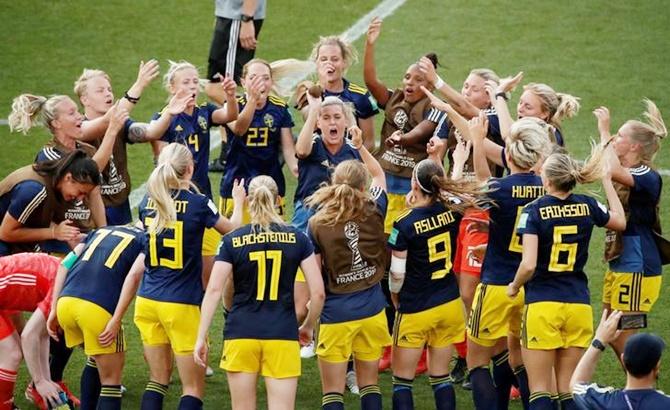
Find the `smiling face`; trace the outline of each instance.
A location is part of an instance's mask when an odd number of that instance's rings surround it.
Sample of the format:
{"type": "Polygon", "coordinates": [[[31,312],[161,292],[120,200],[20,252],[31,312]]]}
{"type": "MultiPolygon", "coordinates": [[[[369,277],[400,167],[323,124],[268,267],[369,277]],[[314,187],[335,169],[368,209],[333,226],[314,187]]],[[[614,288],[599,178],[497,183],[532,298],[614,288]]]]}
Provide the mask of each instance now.
{"type": "Polygon", "coordinates": [[[76,139],[81,137],[82,133],[81,127],[83,120],[83,116],[79,113],[78,108],[74,101],[70,98],[66,98],[60,102],[55,107],[56,115],[50,126],[56,136],[62,138],[69,138],[76,139]]]}
{"type": "Polygon", "coordinates": [[[346,67],[346,63],[343,56],[342,49],[336,44],[326,44],[319,47],[318,53],[316,61],[319,81],[322,85],[338,82],[342,80],[346,67]]]}
{"type": "Polygon", "coordinates": [[[489,107],[490,103],[490,99],[485,89],[486,80],[478,75],[474,74],[470,74],[464,82],[461,92],[465,99],[479,109],[485,109],[489,107]]]}
{"type": "Polygon", "coordinates": [[[410,103],[416,102],[425,97],[424,92],[420,89],[420,85],[429,88],[429,84],[426,78],[420,70],[417,64],[411,64],[408,68],[403,78],[403,88],[404,100],[410,103]]]}
{"type": "Polygon", "coordinates": [[[340,105],[327,105],[329,106],[322,107],[317,122],[317,126],[322,132],[322,136],[324,141],[327,146],[334,147],[340,146],[343,143],[345,131],[347,127],[347,119],[342,106],[340,105]]]}
{"type": "Polygon", "coordinates": [[[71,173],[68,172],[57,184],[56,186],[64,200],[68,201],[72,201],[77,200],[83,201],[84,199],[95,187],[93,184],[85,183],[81,183],[74,180],[71,173]]]}
{"type": "Polygon", "coordinates": [[[260,78],[262,82],[261,95],[261,101],[265,101],[272,87],[273,83],[270,68],[266,64],[258,62],[259,63],[253,63],[246,68],[246,75],[241,81],[246,91],[248,91],[248,87],[252,84],[251,83],[253,79],[260,78]]]}
{"type": "Polygon", "coordinates": [[[90,110],[100,115],[104,115],[112,106],[114,101],[114,97],[111,84],[107,77],[100,75],[89,79],[86,83],[86,90],[80,99],[87,112],[90,110]]]}
{"type": "Polygon", "coordinates": [[[544,110],[541,99],[535,94],[529,90],[524,91],[519,100],[517,108],[517,113],[518,119],[526,117],[533,117],[541,119],[548,123],[549,113],[544,110]]]}
{"type": "Polygon", "coordinates": [[[196,69],[188,67],[175,72],[170,85],[170,91],[173,95],[178,93],[181,91],[193,95],[193,100],[187,108],[192,108],[195,106],[199,91],[199,76],[196,69]]]}

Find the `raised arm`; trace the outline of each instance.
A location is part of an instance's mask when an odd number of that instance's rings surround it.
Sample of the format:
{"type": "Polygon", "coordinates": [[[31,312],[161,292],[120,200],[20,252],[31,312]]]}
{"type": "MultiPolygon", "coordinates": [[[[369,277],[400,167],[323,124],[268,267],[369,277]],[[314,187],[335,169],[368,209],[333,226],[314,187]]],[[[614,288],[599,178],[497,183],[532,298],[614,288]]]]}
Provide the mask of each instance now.
{"type": "Polygon", "coordinates": [[[114,145],[118,134],[123,127],[129,116],[127,110],[117,105],[116,107],[112,108],[113,112],[108,126],[102,141],[92,158],[96,163],[100,172],[102,172],[106,167],[112,154],[114,145]]]}
{"type": "MultiPolygon", "coordinates": [[[[608,165],[612,180],[628,187],[634,186],[634,180],[629,170],[622,165],[617,155],[608,155],[608,165]]],[[[599,133],[600,135],[601,143],[606,144],[611,143],[612,137],[610,133],[610,115],[609,110],[603,106],[594,110],[593,112],[597,119],[599,133]]],[[[608,151],[613,151],[610,147],[608,151]]]]}
{"type": "Polygon", "coordinates": [[[488,121],[487,117],[483,112],[478,116],[473,118],[470,122],[470,130],[469,134],[473,145],[473,163],[474,169],[477,179],[481,182],[487,181],[491,176],[490,170],[486,156],[485,145],[486,137],[488,130],[488,121]]]}
{"type": "Polygon", "coordinates": [[[312,142],[315,128],[316,128],[317,121],[320,109],[321,100],[320,98],[316,98],[307,93],[308,105],[308,114],[297,140],[295,147],[296,156],[301,159],[308,157],[311,153],[312,149],[312,142]]]}
{"type": "Polygon", "coordinates": [[[186,108],[193,100],[192,94],[185,90],[180,90],[179,92],[172,96],[168,104],[162,112],[160,117],[150,122],[146,130],[146,136],[148,140],[158,140],[165,134],[171,122],[173,117],[183,112],[186,108]]]}
{"type": "Polygon", "coordinates": [[[212,113],[212,122],[215,124],[225,124],[237,119],[239,111],[238,105],[236,99],[236,83],[231,78],[227,77],[220,83],[223,88],[226,102],[223,106],[212,113]]]}
{"type": "Polygon", "coordinates": [[[242,225],[243,212],[246,195],[244,185],[244,179],[240,180],[241,181],[236,180],[233,182],[232,195],[234,206],[233,213],[229,219],[221,215],[219,219],[214,227],[219,233],[224,234],[236,229],[242,225]]]}
{"type": "Polygon", "coordinates": [[[366,86],[372,95],[382,107],[385,105],[389,98],[388,89],[378,78],[376,72],[376,67],[374,59],[374,46],[381,32],[382,20],[375,16],[372,20],[368,28],[366,39],[364,54],[364,65],[363,69],[364,79],[366,86]]]}
{"type": "MultiPolygon", "coordinates": [[[[606,228],[618,231],[623,231],[626,227],[626,218],[624,209],[620,199],[612,183],[612,175],[609,167],[602,180],[602,182],[606,195],[609,207],[610,218],[608,222],[605,226],[606,228]]],[[[618,159],[612,147],[611,146],[606,148],[606,153],[608,161],[608,165],[615,161],[618,163],[618,159]]]]}
{"type": "Polygon", "coordinates": [[[506,143],[510,136],[511,125],[514,121],[512,118],[507,105],[507,99],[506,95],[518,85],[523,78],[523,72],[519,72],[515,77],[502,79],[498,85],[491,81],[487,81],[486,86],[485,86],[491,100],[492,105],[495,107],[499,120],[499,121],[501,135],[506,143]]]}
{"type": "Polygon", "coordinates": [[[437,74],[432,62],[426,57],[422,57],[419,61],[419,69],[423,72],[427,79],[435,88],[440,94],[444,96],[449,104],[453,106],[456,111],[467,118],[471,118],[478,115],[480,110],[472,104],[460,93],[454,89],[440,78],[437,74]]]}
{"type": "Polygon", "coordinates": [[[361,157],[362,162],[365,164],[372,178],[372,186],[378,186],[385,190],[386,190],[386,179],[383,170],[378,162],[366,148],[363,143],[362,131],[356,126],[349,128],[349,133],[351,136],[351,142],[358,151],[361,157]]]}
{"type": "Polygon", "coordinates": [[[260,96],[260,90],[262,86],[262,81],[261,77],[255,77],[251,82],[251,83],[247,90],[247,99],[246,104],[235,121],[230,122],[228,126],[232,131],[235,136],[244,136],[246,133],[253,119],[256,109],[256,105],[260,96]]]}

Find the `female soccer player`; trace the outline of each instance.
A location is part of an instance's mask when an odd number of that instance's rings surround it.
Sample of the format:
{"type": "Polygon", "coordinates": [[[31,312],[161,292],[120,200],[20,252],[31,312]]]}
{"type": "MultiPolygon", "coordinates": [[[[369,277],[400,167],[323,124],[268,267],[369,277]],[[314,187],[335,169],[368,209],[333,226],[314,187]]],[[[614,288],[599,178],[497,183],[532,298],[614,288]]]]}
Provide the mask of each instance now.
{"type": "MultiPolygon", "coordinates": [[[[654,239],[654,232],[660,232],[658,209],[660,201],[662,182],[661,177],[654,167],[654,158],[660,147],[660,140],[667,135],[667,130],[659,110],[651,100],[645,100],[647,110],[644,114],[648,122],[629,120],[620,127],[613,140],[616,157],[612,165],[612,180],[616,183],[617,193],[627,212],[627,223],[625,232],[607,232],[606,258],[609,262],[609,268],[605,276],[603,294],[604,310],[619,310],[625,312],[649,312],[660,294],[662,266],[660,254],[654,239]]],[[[593,111],[597,117],[601,140],[605,142],[611,140],[609,111],[604,106],[593,111]]],[[[619,360],[626,340],[636,331],[630,330],[621,333],[612,345],[619,360]]]]}
{"type": "Polygon", "coordinates": [[[240,225],[242,208],[245,197],[242,181],[234,187],[235,210],[230,220],[220,216],[212,200],[206,196],[192,191],[194,187],[191,181],[195,166],[190,149],[179,143],[171,143],[163,148],[156,167],[148,179],[147,186],[148,193],[139,206],[140,220],[146,231],[147,243],[146,256],[146,268],[135,305],[134,321],[138,328],[144,345],[144,353],[150,368],[150,380],[143,395],[142,408],[160,408],[169,383],[173,354],[176,362],[183,388],[180,409],[201,409],[204,390],[204,369],[194,363],[193,354],[200,315],[199,307],[203,297],[201,248],[205,228],[213,228],[222,235],[240,225]]]}
{"type": "MultiPolygon", "coordinates": [[[[243,179],[249,181],[258,175],[267,175],[273,178],[277,184],[282,203],[280,210],[283,216],[283,199],[285,195],[285,182],[279,158],[280,149],[290,171],[296,176],[298,169],[292,133],[293,122],[286,103],[279,98],[269,94],[272,88],[273,80],[271,67],[265,60],[253,59],[243,67],[241,84],[245,87],[246,94],[238,99],[240,115],[225,127],[230,147],[220,187],[219,212],[229,216],[232,212],[232,202],[231,193],[234,181],[243,179]]],[[[248,212],[245,212],[244,222],[248,222],[248,212]]]]}
{"type": "Polygon", "coordinates": [[[226,370],[233,409],[255,409],[258,374],[264,377],[267,390],[268,409],[294,409],[297,379],[301,372],[298,335],[303,343],[311,342],[313,330],[322,308],[324,299],[323,283],[311,243],[304,233],[286,224],[275,209],[281,199],[275,181],[267,175],[254,177],[249,186],[248,200],[251,222],[224,237],[202,305],[202,313],[194,355],[196,363],[206,367],[208,350],[207,333],[226,284],[234,288],[233,304],[225,322],[225,337],[221,367],[226,370]],[[293,287],[298,266],[302,269],[310,291],[310,312],[299,330],[294,305],[293,287]]]}
{"type": "MultiPolygon", "coordinates": [[[[154,114],[150,127],[152,133],[156,132],[162,135],[161,140],[158,144],[162,147],[166,144],[175,142],[185,145],[191,152],[194,162],[193,182],[200,192],[212,201],[213,199],[208,173],[210,144],[210,130],[212,126],[225,124],[236,119],[238,114],[238,107],[235,97],[236,86],[233,80],[229,78],[223,79],[220,84],[224,90],[227,100],[226,104],[220,108],[208,103],[197,105],[200,78],[196,67],[189,63],[184,61],[177,63],[170,61],[170,67],[164,77],[164,85],[171,97],[177,99],[186,98],[184,109],[178,113],[167,107],[159,113],[154,114]]],[[[213,263],[220,236],[214,229],[205,229],[202,253],[204,266],[203,273],[203,280],[206,284],[213,263]]]]}
{"type": "Polygon", "coordinates": [[[608,149],[601,143],[592,150],[592,156],[580,167],[570,156],[560,153],[550,155],[543,164],[541,174],[545,195],[525,206],[518,219],[517,234],[522,236],[522,260],[512,282],[508,285],[507,296],[519,299],[521,287],[525,288],[522,341],[523,360],[528,372],[530,392],[530,409],[555,409],[549,393],[556,384],[561,408],[575,408],[569,385],[571,375],[593,335],[592,317],[587,276],[584,271],[588,256],[589,242],[594,225],[616,230],[624,230],[626,225],[624,210],[612,184],[611,174],[602,172],[608,149]],[[610,209],[591,197],[572,193],[576,185],[591,182],[601,178],[610,209]]]}
{"type": "Polygon", "coordinates": [[[528,393],[525,372],[521,358],[519,341],[523,302],[522,296],[510,300],[505,294],[507,285],[511,282],[521,260],[521,242],[514,230],[521,208],[544,193],[540,177],[534,174],[533,169],[549,152],[549,139],[546,127],[538,119],[530,118],[522,119],[514,123],[505,151],[510,173],[507,177],[490,179],[491,173],[484,153],[487,131],[486,116],[473,118],[468,135],[472,138],[475,171],[482,182],[488,182],[488,196],[496,204],[489,208],[490,217],[489,237],[497,239],[488,243],[481,271],[481,282],[477,287],[468,323],[468,345],[467,360],[471,378],[473,401],[477,409],[507,408],[510,386],[518,383],[523,399],[527,401],[528,393]],[[488,368],[493,359],[493,378],[488,368]]]}
{"type": "Polygon", "coordinates": [[[61,259],[41,253],[20,253],[15,255],[0,257],[0,410],[9,410],[16,409],[13,400],[13,392],[21,359],[25,355],[27,368],[34,383],[37,394],[43,401],[55,406],[60,402],[59,393],[62,387],[51,381],[48,362],[49,342],[45,324],[51,308],[51,294],[61,259]],[[33,312],[20,334],[14,325],[13,316],[22,311],[33,312]]]}
{"type": "Polygon", "coordinates": [[[67,219],[55,224],[57,209],[62,208],[62,203],[77,200],[82,200],[95,188],[100,184],[99,170],[95,162],[89,158],[80,150],[74,150],[58,160],[35,164],[18,169],[0,181],[0,214],[2,218],[0,225],[0,256],[23,251],[33,251],[39,242],[54,239],[71,242],[76,244],[80,238],[80,231],[67,219]]]}
{"type": "Polygon", "coordinates": [[[412,179],[412,189],[408,195],[411,208],[399,216],[395,221],[388,242],[392,252],[389,285],[397,310],[393,333],[393,409],[413,409],[412,386],[416,368],[424,347],[428,345],[428,362],[429,380],[433,390],[437,409],[455,409],[455,392],[449,376],[450,345],[463,341],[465,337],[465,317],[457,282],[452,269],[457,237],[462,214],[467,207],[476,206],[474,199],[465,199],[464,194],[477,196],[478,192],[455,183],[445,177],[441,163],[426,158],[415,166],[412,179]]]}
{"type": "Polygon", "coordinates": [[[363,163],[357,160],[342,161],[335,169],[331,184],[318,189],[309,199],[307,205],[318,210],[309,222],[308,232],[314,245],[327,287],[326,301],[322,312],[316,345],[323,390],[322,409],[342,409],[347,363],[352,355],[355,361],[355,368],[363,409],[381,409],[381,393],[378,386],[378,364],[383,348],[391,343],[384,311],[386,302],[379,283],[385,272],[387,255],[383,225],[387,203],[385,189],[386,185],[383,170],[363,145],[361,131],[354,127],[352,142],[353,147],[359,150],[363,163]],[[370,191],[366,187],[369,173],[372,177],[370,191]]]}
{"type": "MultiPolygon", "coordinates": [[[[121,385],[125,354],[125,338],[121,321],[138,288],[144,269],[144,254],[145,244],[144,231],[130,226],[114,226],[95,230],[63,260],[63,267],[59,270],[54,284],[52,310],[49,315],[47,327],[52,338],[59,340],[59,328],[63,329],[66,343],[69,348],[82,344],[85,354],[94,359],[100,376],[101,388],[96,392],[81,391],[81,408],[86,409],[121,409],[121,385]]],[[[86,381],[82,380],[82,391],[87,385],[86,381]]]]}
{"type": "MultiPolygon", "coordinates": [[[[335,96],[345,102],[353,105],[356,125],[363,131],[364,144],[371,153],[375,146],[375,136],[373,116],[379,112],[376,101],[366,88],[350,82],[344,78],[346,71],[357,59],[356,50],[351,44],[336,36],[321,37],[313,47],[310,59],[316,63],[318,83],[323,90],[322,97],[335,96]]],[[[308,100],[304,98],[308,93],[307,86],[299,87],[296,108],[300,110],[306,120],[309,113],[308,100]]]]}

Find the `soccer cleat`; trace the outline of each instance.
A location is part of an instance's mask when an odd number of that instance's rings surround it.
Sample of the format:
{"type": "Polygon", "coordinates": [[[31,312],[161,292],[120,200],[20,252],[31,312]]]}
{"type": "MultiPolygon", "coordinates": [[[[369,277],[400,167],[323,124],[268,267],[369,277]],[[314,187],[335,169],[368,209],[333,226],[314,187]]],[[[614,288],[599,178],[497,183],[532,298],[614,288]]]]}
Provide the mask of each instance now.
{"type": "Polygon", "coordinates": [[[378,366],[378,370],[379,372],[383,372],[390,368],[391,367],[392,347],[388,346],[384,348],[383,355],[379,362],[378,366]]]}
{"type": "Polygon", "coordinates": [[[424,348],[419,361],[416,368],[415,375],[419,375],[424,373],[428,370],[427,366],[426,357],[427,350],[424,348]]]}
{"type": "Polygon", "coordinates": [[[25,391],[25,398],[40,410],[47,410],[47,407],[42,397],[37,391],[34,386],[32,382],[30,382],[25,391]]]}
{"type": "Polygon", "coordinates": [[[355,371],[351,370],[353,371],[348,371],[346,375],[346,385],[352,394],[358,395],[360,394],[355,371]]]}
{"type": "Polygon", "coordinates": [[[80,400],[73,394],[65,383],[64,381],[59,381],[55,383],[57,383],[65,393],[68,399],[72,404],[75,408],[80,406],[80,400]]]}
{"type": "Polygon", "coordinates": [[[308,345],[301,347],[300,352],[301,359],[302,358],[310,358],[315,356],[315,348],[314,343],[313,341],[308,344],[308,345]]]}
{"type": "Polygon", "coordinates": [[[121,388],[121,393],[124,394],[128,391],[127,390],[126,386],[122,384],[120,390],[121,388]]]}
{"type": "Polygon", "coordinates": [[[520,392],[517,387],[513,386],[511,386],[510,393],[510,400],[516,400],[520,399],[520,392]]]}
{"type": "Polygon", "coordinates": [[[214,370],[209,366],[207,366],[205,375],[206,377],[210,377],[214,375],[214,370]]]}
{"type": "Polygon", "coordinates": [[[456,357],[453,361],[455,361],[453,368],[450,373],[454,384],[461,384],[465,380],[467,371],[467,364],[465,359],[460,357],[456,357]]]}
{"type": "Polygon", "coordinates": [[[462,388],[466,390],[472,390],[472,386],[469,371],[468,373],[467,371],[466,376],[462,383],[462,388]]]}

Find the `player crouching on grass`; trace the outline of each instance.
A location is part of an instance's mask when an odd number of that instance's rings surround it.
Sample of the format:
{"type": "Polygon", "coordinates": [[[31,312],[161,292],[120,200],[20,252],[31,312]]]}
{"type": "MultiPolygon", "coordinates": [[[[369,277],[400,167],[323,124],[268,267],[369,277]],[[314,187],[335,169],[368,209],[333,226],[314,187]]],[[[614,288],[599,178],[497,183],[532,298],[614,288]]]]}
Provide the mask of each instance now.
{"type": "MultiPolygon", "coordinates": [[[[54,406],[60,403],[60,386],[50,379],[48,355],[49,355],[49,341],[45,323],[51,308],[51,294],[60,259],[41,253],[20,253],[0,258],[0,410],[11,410],[15,408],[13,397],[13,392],[21,359],[25,356],[27,366],[37,391],[43,400],[54,406]],[[15,325],[16,316],[22,311],[32,311],[33,313],[20,334],[15,325]]],[[[39,407],[46,408],[43,401],[39,407]]]]}

